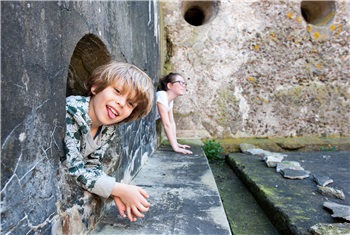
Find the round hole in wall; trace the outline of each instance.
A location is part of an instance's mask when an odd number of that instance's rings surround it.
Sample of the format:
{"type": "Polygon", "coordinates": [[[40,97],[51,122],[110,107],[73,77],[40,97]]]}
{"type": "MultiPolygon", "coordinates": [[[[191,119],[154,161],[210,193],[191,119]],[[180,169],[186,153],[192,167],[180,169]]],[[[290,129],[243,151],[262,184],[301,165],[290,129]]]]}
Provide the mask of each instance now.
{"type": "Polygon", "coordinates": [[[333,19],[335,15],[335,1],[301,1],[301,13],[303,17],[307,23],[315,25],[320,26],[328,25],[333,19]]]}
{"type": "Polygon", "coordinates": [[[182,15],[187,23],[188,23],[194,26],[200,26],[205,24],[209,22],[214,19],[218,12],[219,6],[219,1],[196,1],[184,0],[186,1],[182,1],[182,5],[181,7],[182,11],[182,15]]]}
{"type": "Polygon", "coordinates": [[[87,34],[78,42],[74,50],[70,63],[68,71],[67,82],[66,96],[75,95],[86,95],[87,92],[84,86],[84,83],[89,77],[95,68],[108,62],[111,60],[111,56],[105,45],[98,37],[93,34],[87,34]]]}

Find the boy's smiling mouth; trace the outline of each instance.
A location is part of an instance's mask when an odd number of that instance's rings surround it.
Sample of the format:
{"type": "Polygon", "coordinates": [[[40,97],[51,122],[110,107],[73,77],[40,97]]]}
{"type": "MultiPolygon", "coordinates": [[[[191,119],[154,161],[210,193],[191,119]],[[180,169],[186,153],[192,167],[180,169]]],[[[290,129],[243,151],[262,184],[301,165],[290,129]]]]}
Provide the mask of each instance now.
{"type": "Polygon", "coordinates": [[[110,118],[112,118],[112,119],[118,116],[119,116],[118,110],[117,112],[113,107],[112,109],[112,107],[107,105],[107,109],[110,111],[109,114],[110,118]]]}

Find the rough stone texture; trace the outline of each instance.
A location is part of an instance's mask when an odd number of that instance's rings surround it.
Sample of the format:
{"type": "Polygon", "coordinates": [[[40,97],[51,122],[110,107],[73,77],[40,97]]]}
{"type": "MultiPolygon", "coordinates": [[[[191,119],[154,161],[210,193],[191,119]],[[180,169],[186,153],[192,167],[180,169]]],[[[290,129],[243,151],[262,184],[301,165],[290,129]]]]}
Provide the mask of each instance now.
{"type": "MultiPolygon", "coordinates": [[[[97,217],[101,214],[100,199],[80,189],[65,173],[60,165],[60,158],[64,155],[62,145],[65,127],[65,103],[67,78],[72,69],[79,68],[75,55],[77,47],[82,53],[80,64],[89,71],[107,57],[132,63],[144,70],[154,79],[160,75],[158,8],[157,1],[74,1],[32,1],[3,1],[1,5],[1,169],[1,232],[5,234],[82,234],[93,228],[97,217]]],[[[150,115],[142,120],[129,124],[122,125],[119,130],[119,135],[105,159],[105,170],[119,180],[129,182],[156,147],[156,136],[154,119],[155,108],[150,115]]],[[[78,78],[84,78],[84,70],[80,70],[78,78]]]]}
{"type": "Polygon", "coordinates": [[[216,161],[209,161],[211,171],[213,172],[220,195],[222,201],[224,206],[227,218],[231,228],[232,234],[242,234],[251,235],[255,234],[264,235],[279,235],[279,234],[272,224],[251,193],[247,189],[243,183],[232,170],[227,161],[223,160],[218,160],[216,161]]]}
{"type": "Polygon", "coordinates": [[[328,177],[329,176],[321,175],[313,175],[314,179],[314,180],[317,184],[318,185],[322,186],[323,187],[327,186],[329,184],[333,183],[333,180],[328,177]]]}
{"type": "Polygon", "coordinates": [[[333,197],[341,199],[343,199],[344,201],[345,197],[344,192],[342,190],[336,189],[332,187],[325,187],[318,185],[317,184],[317,188],[319,192],[323,195],[331,197],[333,197]]]}
{"type": "Polygon", "coordinates": [[[287,154],[271,152],[258,148],[253,148],[255,149],[249,149],[244,152],[244,153],[249,154],[255,155],[256,156],[260,156],[264,161],[267,156],[277,157],[275,158],[284,159],[282,158],[287,157],[287,154]]]}
{"type": "Polygon", "coordinates": [[[310,228],[310,232],[314,235],[350,235],[350,223],[334,223],[330,224],[322,223],[318,223],[310,228]]]}
{"type": "Polygon", "coordinates": [[[317,192],[317,188],[314,180],[310,177],[303,180],[289,180],[276,173],[275,169],[266,167],[259,157],[238,153],[231,153],[227,159],[234,171],[253,195],[276,228],[282,235],[309,234],[309,228],[318,223],[335,223],[344,222],[343,219],[333,218],[330,212],[323,207],[324,202],[329,201],[345,205],[349,205],[350,201],[350,186],[349,182],[350,174],[350,156],[349,151],[335,151],[326,153],[331,157],[326,159],[318,152],[288,152],[288,159],[292,161],[300,161],[306,169],[310,170],[314,175],[321,175],[325,171],[324,166],[327,166],[327,174],[334,180],[333,184],[335,188],[341,188],[346,196],[345,200],[327,197],[317,192]]]}
{"type": "Polygon", "coordinates": [[[231,235],[230,228],[215,181],[204,153],[200,146],[196,146],[190,145],[194,155],[187,155],[176,153],[167,145],[160,148],[148,159],[148,163],[143,167],[137,176],[133,179],[132,184],[142,186],[150,196],[149,200],[151,204],[150,208],[143,219],[139,219],[133,223],[126,219],[121,218],[115,206],[107,206],[107,211],[97,225],[95,230],[89,233],[95,235],[118,234],[130,235],[128,234],[146,235],[161,234],[165,235],[182,234],[196,234],[211,235],[215,234],[226,235],[231,235]]]}
{"type": "Polygon", "coordinates": [[[245,143],[242,143],[239,145],[240,149],[243,153],[249,150],[249,149],[253,149],[256,148],[254,145],[245,143]]]}
{"type": "Polygon", "coordinates": [[[293,179],[303,179],[308,178],[310,173],[309,171],[301,170],[297,170],[286,168],[280,171],[284,178],[293,179]]]}
{"type": "Polygon", "coordinates": [[[277,172],[281,172],[280,171],[287,168],[297,170],[304,170],[303,166],[302,168],[299,162],[293,161],[284,161],[282,162],[277,164],[276,169],[277,172]]]}
{"type": "Polygon", "coordinates": [[[350,221],[350,206],[331,202],[326,202],[322,205],[325,207],[333,211],[333,213],[332,217],[337,218],[342,218],[348,221],[350,221]]]}
{"type": "Polygon", "coordinates": [[[258,148],[261,148],[269,151],[276,152],[287,152],[291,149],[284,149],[283,146],[298,145],[299,147],[301,143],[304,147],[298,149],[297,152],[327,151],[336,151],[342,150],[342,151],[350,149],[350,138],[348,137],[337,138],[327,137],[313,137],[309,136],[310,137],[277,137],[255,138],[239,138],[231,139],[233,138],[225,139],[216,139],[221,145],[223,149],[223,153],[228,154],[235,152],[241,152],[240,145],[242,143],[247,143],[252,144],[258,148]]]}
{"type": "Polygon", "coordinates": [[[278,163],[280,163],[283,159],[285,157],[271,156],[265,156],[264,159],[268,167],[276,167],[278,163]]]}
{"type": "MultiPolygon", "coordinates": [[[[174,109],[179,136],[185,138],[195,137],[200,138],[230,138],[288,136],[322,136],[350,136],[349,115],[349,104],[350,100],[349,79],[350,64],[349,60],[350,24],[350,1],[335,0],[334,17],[328,24],[321,26],[307,23],[301,13],[301,0],[289,1],[220,1],[204,15],[213,13],[210,21],[197,27],[189,24],[184,19],[185,4],[181,4],[180,0],[162,2],[167,48],[166,55],[169,62],[165,65],[168,70],[180,72],[188,79],[188,94],[175,101],[174,109]]],[[[300,148],[304,145],[286,146],[290,148],[300,148]]]]}

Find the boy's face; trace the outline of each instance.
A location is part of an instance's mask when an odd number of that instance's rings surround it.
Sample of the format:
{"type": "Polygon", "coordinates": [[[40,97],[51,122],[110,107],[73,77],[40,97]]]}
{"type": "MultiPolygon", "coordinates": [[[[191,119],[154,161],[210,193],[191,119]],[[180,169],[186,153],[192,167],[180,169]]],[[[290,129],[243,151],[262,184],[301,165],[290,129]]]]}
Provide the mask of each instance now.
{"type": "Polygon", "coordinates": [[[103,125],[110,125],[118,123],[122,121],[130,115],[137,105],[137,103],[133,103],[128,97],[130,97],[130,94],[123,91],[122,86],[118,86],[118,84],[114,84],[113,86],[108,86],[100,92],[96,94],[95,90],[96,86],[92,86],[91,91],[93,95],[90,101],[88,114],[92,121],[92,126],[95,127],[103,125]]]}

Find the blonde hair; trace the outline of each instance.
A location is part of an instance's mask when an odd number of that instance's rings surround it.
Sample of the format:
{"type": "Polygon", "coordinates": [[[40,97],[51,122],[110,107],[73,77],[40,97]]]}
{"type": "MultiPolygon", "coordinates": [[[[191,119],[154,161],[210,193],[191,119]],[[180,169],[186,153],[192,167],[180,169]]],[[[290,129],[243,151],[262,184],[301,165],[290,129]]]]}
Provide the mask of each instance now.
{"type": "Polygon", "coordinates": [[[85,85],[85,88],[89,91],[89,95],[92,95],[91,90],[92,86],[95,86],[94,92],[97,94],[103,90],[107,87],[117,83],[121,84],[122,90],[131,95],[132,93],[132,97],[128,97],[132,102],[136,102],[138,104],[130,115],[130,116],[123,120],[123,122],[128,122],[133,121],[146,116],[150,112],[153,105],[154,97],[154,87],[151,78],[144,72],[140,69],[134,65],[122,62],[112,61],[104,65],[100,66],[94,70],[89,79],[85,85]]]}

